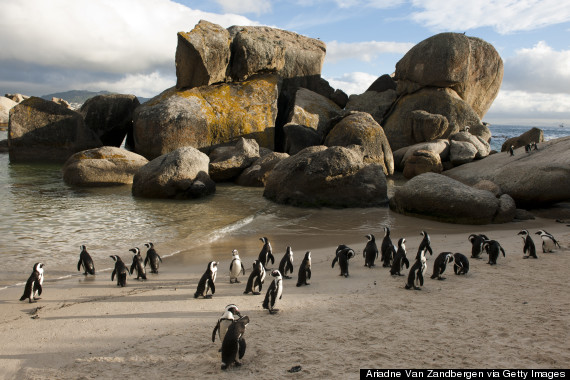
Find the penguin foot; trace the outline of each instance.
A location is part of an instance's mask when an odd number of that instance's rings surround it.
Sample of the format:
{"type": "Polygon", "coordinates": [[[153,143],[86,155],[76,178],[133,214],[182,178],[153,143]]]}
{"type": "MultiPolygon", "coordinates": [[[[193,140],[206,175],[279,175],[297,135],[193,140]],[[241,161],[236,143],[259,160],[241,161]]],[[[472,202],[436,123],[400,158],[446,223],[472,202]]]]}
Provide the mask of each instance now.
{"type": "Polygon", "coordinates": [[[414,290],[421,290],[421,288],[416,286],[414,286],[414,290]]]}
{"type": "Polygon", "coordinates": [[[293,277],[289,276],[283,276],[284,279],[290,279],[293,277]]]}
{"type": "Polygon", "coordinates": [[[531,257],[529,256],[523,256],[523,259],[527,259],[531,257]]]}
{"type": "Polygon", "coordinates": [[[405,289],[411,289],[411,285],[410,287],[407,283],[405,286],[405,289]]]}
{"type": "Polygon", "coordinates": [[[271,309],[273,310],[269,310],[269,313],[273,315],[273,314],[277,314],[279,311],[279,309],[271,309]]]}
{"type": "Polygon", "coordinates": [[[438,280],[441,280],[439,281],[444,280],[447,278],[441,277],[439,277],[438,280]]]}
{"type": "Polygon", "coordinates": [[[252,292],[253,295],[259,295],[262,293],[258,292],[252,292]]]}
{"type": "Polygon", "coordinates": [[[237,361],[235,361],[235,366],[239,366],[238,367],[242,365],[242,363],[237,361]]]}
{"type": "Polygon", "coordinates": [[[239,283],[241,282],[237,279],[236,278],[235,283],[239,283]]]}
{"type": "Polygon", "coordinates": [[[204,296],[204,299],[211,299],[212,297],[212,295],[208,295],[204,296]]]}
{"type": "Polygon", "coordinates": [[[30,298],[29,301],[29,303],[36,303],[37,302],[36,299],[34,299],[30,298]]]}

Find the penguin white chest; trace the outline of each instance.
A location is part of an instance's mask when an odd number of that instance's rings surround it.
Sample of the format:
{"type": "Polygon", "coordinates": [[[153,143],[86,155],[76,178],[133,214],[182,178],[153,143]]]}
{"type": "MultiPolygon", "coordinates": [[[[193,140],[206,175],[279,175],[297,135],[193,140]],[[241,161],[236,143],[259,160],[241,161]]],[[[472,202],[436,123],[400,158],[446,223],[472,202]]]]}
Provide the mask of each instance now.
{"type": "Polygon", "coordinates": [[[276,300],[281,298],[283,289],[282,282],[282,280],[280,279],[278,280],[276,280],[276,291],[277,289],[276,296],[276,300]]]}

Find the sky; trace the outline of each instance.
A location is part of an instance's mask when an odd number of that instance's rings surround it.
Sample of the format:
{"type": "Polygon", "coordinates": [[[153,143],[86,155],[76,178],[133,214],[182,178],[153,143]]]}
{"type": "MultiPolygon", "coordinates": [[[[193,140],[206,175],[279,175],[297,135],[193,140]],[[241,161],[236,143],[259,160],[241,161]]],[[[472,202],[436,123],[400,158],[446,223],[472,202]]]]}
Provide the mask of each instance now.
{"type": "Polygon", "coordinates": [[[176,83],[174,59],[178,32],[191,30],[202,19],[227,27],[234,25],[265,25],[291,31],[324,41],[328,48],[321,75],[335,88],[341,89],[348,94],[361,94],[380,75],[393,73],[396,64],[412,46],[440,32],[456,32],[483,39],[493,45],[504,61],[504,76],[500,92],[483,120],[492,124],[505,124],[554,126],[563,123],[570,127],[570,2],[555,0],[300,0],[0,0],[0,93],[19,93],[38,96],[70,90],[111,91],[151,98],[176,83]]]}

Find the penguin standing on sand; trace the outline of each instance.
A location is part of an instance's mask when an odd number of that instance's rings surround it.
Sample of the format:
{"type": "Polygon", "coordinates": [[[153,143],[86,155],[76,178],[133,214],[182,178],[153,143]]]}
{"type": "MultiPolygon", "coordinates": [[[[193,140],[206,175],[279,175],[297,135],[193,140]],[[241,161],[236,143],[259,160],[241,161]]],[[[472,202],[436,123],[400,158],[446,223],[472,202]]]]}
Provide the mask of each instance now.
{"type": "Polygon", "coordinates": [[[274,278],[268,289],[262,305],[263,309],[268,309],[270,314],[275,314],[280,310],[275,308],[275,306],[278,300],[281,300],[282,296],[283,288],[283,283],[281,273],[277,270],[273,270],[270,275],[274,278]]]}
{"type": "Polygon", "coordinates": [[[514,156],[514,146],[512,145],[510,145],[508,149],[508,153],[510,156],[514,156]]]}
{"type": "Polygon", "coordinates": [[[268,264],[270,260],[272,265],[274,264],[274,257],[272,253],[272,248],[270,243],[267,237],[263,237],[259,239],[264,243],[264,244],[259,254],[258,260],[262,263],[264,267],[267,267],[267,263],[268,264]]]}
{"type": "Polygon", "coordinates": [[[442,252],[437,257],[434,262],[433,275],[432,273],[431,279],[435,279],[437,277],[438,280],[446,280],[442,275],[445,271],[448,264],[454,261],[454,255],[450,252],[442,252]]]}
{"type": "Polygon", "coordinates": [[[349,275],[348,269],[349,259],[355,257],[355,252],[349,247],[345,245],[339,245],[336,250],[336,255],[332,262],[332,268],[334,268],[335,263],[338,261],[340,269],[340,276],[348,277],[349,275]]]}
{"type": "Polygon", "coordinates": [[[365,260],[364,266],[371,268],[375,266],[374,262],[378,257],[378,249],[376,244],[374,234],[369,234],[365,236],[368,240],[368,241],[363,251],[363,256],[365,260]]]}
{"type": "Polygon", "coordinates": [[[521,235],[524,244],[523,251],[524,256],[523,257],[524,259],[528,259],[530,257],[537,259],[535,245],[528,231],[529,230],[524,229],[519,232],[518,235],[521,235]]]}
{"type": "Polygon", "coordinates": [[[307,279],[311,279],[311,252],[307,251],[299,268],[298,277],[297,283],[296,286],[299,287],[303,285],[309,285],[311,284],[307,283],[307,279]]]}
{"type": "Polygon", "coordinates": [[[126,285],[126,280],[128,271],[129,272],[126,266],[122,260],[118,255],[111,255],[113,256],[109,256],[115,261],[115,266],[113,271],[112,272],[111,280],[113,281],[116,275],[117,279],[117,286],[125,287],[126,285]]]}
{"type": "Polygon", "coordinates": [[[483,234],[471,234],[468,238],[472,245],[471,257],[477,259],[483,259],[479,256],[482,254],[483,250],[483,246],[485,242],[489,240],[487,236],[483,234]]]}
{"type": "Polygon", "coordinates": [[[496,261],[499,256],[499,253],[502,252],[503,256],[506,257],[505,251],[504,250],[500,244],[500,243],[494,240],[489,240],[484,243],[484,248],[487,253],[489,257],[489,262],[488,260],[487,264],[492,265],[496,265],[496,261]]]}
{"type": "Polygon", "coordinates": [[[464,275],[468,273],[469,269],[469,262],[466,256],[460,253],[455,253],[454,256],[454,273],[457,275],[464,275]]]}
{"type": "Polygon", "coordinates": [[[230,283],[240,283],[239,279],[238,281],[238,276],[243,273],[244,276],[246,273],[245,269],[242,262],[241,261],[239,255],[238,250],[234,249],[233,251],[232,249],[232,260],[230,266],[229,274],[230,278],[230,283]]]}
{"type": "Polygon", "coordinates": [[[194,295],[194,298],[201,296],[205,298],[212,298],[212,295],[215,294],[215,282],[217,274],[217,269],[218,262],[212,261],[208,263],[206,270],[202,276],[198,283],[197,289],[194,295]],[[207,293],[211,290],[211,294],[207,293]]]}
{"type": "Polygon", "coordinates": [[[20,301],[27,299],[29,299],[29,303],[34,303],[41,298],[38,296],[42,294],[42,289],[44,274],[44,264],[40,262],[34,264],[32,273],[28,279],[25,286],[23,295],[21,296],[20,301]]]}
{"type": "Polygon", "coordinates": [[[405,284],[405,289],[410,289],[412,288],[416,290],[421,290],[420,286],[423,286],[424,278],[423,276],[427,268],[427,260],[425,256],[425,250],[421,250],[418,254],[418,256],[410,269],[406,285],[405,284]]]}
{"type": "Polygon", "coordinates": [[[405,238],[400,238],[398,242],[398,250],[394,257],[394,259],[390,271],[391,275],[395,275],[402,276],[401,272],[405,264],[408,269],[410,265],[406,255],[405,238]]]}
{"type": "Polygon", "coordinates": [[[144,261],[141,254],[140,253],[140,248],[136,247],[129,250],[129,251],[134,253],[133,258],[133,260],[130,269],[130,275],[132,275],[136,268],[137,274],[136,280],[140,279],[139,278],[143,280],[147,280],[145,267],[144,265],[144,261]]]}
{"type": "Polygon", "coordinates": [[[539,234],[542,240],[542,247],[543,253],[552,252],[556,247],[561,248],[560,244],[558,242],[554,237],[553,235],[544,230],[540,230],[534,234],[539,234]]]}
{"type": "Polygon", "coordinates": [[[243,336],[245,332],[245,328],[249,322],[249,316],[244,316],[239,319],[230,325],[222,342],[221,369],[226,370],[230,365],[235,364],[235,366],[241,366],[241,362],[236,359],[237,355],[241,361],[245,353],[246,349],[246,342],[243,336]]]}
{"type": "Polygon", "coordinates": [[[390,231],[389,227],[384,227],[385,235],[382,242],[381,247],[381,262],[383,262],[383,267],[390,267],[394,258],[396,254],[396,250],[394,246],[390,237],[390,231]]]}
{"type": "Polygon", "coordinates": [[[283,257],[280,262],[279,266],[279,270],[282,274],[284,279],[291,279],[292,277],[287,275],[288,272],[292,274],[294,270],[293,265],[293,252],[290,246],[287,246],[286,251],[283,257]]]}
{"type": "Polygon", "coordinates": [[[80,256],[77,266],[78,271],[80,271],[82,266],[84,271],[84,275],[91,274],[91,275],[95,275],[95,270],[94,266],[93,261],[90,255],[87,251],[85,245],[81,245],[80,248],[81,249],[80,256]]]}
{"type": "Polygon", "coordinates": [[[259,260],[255,260],[253,264],[253,269],[248,279],[244,293],[245,294],[251,293],[254,295],[259,295],[262,289],[263,284],[266,276],[266,272],[264,266],[259,260]]]}
{"type": "Polygon", "coordinates": [[[159,264],[159,262],[162,263],[162,259],[161,258],[155,250],[152,242],[149,242],[144,244],[148,249],[146,255],[146,257],[144,263],[145,268],[148,262],[149,263],[151,268],[151,273],[153,273],[158,274],[159,264]]]}
{"type": "Polygon", "coordinates": [[[216,332],[218,333],[219,338],[220,342],[223,342],[225,336],[230,325],[234,323],[236,316],[241,317],[238,307],[234,303],[226,306],[223,314],[218,320],[216,325],[212,333],[212,342],[215,342],[216,332]]]}
{"type": "Polygon", "coordinates": [[[429,252],[431,257],[432,254],[433,256],[433,252],[431,246],[431,242],[429,234],[425,231],[423,231],[420,233],[423,237],[423,238],[418,249],[417,255],[416,256],[416,260],[420,257],[422,252],[423,252],[425,256],[425,251],[429,252]]]}

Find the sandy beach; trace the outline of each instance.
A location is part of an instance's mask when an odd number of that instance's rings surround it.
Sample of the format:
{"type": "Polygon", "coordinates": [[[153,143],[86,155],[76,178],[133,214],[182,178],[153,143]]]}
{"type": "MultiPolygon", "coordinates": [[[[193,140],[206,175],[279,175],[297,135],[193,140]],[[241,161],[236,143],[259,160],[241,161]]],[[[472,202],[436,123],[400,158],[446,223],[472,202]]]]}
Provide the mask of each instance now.
{"type": "MultiPolygon", "coordinates": [[[[287,244],[291,244],[295,255],[295,277],[285,281],[279,314],[271,315],[261,307],[263,295],[244,295],[246,277],[240,284],[230,284],[228,273],[232,248],[239,249],[248,274],[261,246],[257,235],[247,239],[224,239],[204,247],[204,254],[172,256],[164,260],[159,273],[142,282],[129,277],[125,288],[118,288],[108,272],[100,272],[95,276],[76,275],[66,280],[50,281],[48,263],[42,299],[33,304],[19,301],[24,287],[13,287],[0,291],[1,317],[0,377],[8,379],[199,378],[359,378],[359,368],[568,368],[570,361],[570,300],[566,286],[570,264],[570,228],[565,224],[542,218],[500,225],[470,226],[445,224],[395,215],[391,239],[406,238],[408,258],[412,261],[421,240],[420,231],[424,229],[430,233],[434,255],[428,258],[428,275],[421,291],[404,290],[405,277],[392,277],[386,267],[366,268],[362,256],[366,233],[374,233],[380,246],[382,231],[369,231],[333,239],[298,239],[294,236],[269,236],[273,246],[277,267],[287,244]],[[211,342],[212,331],[225,306],[233,302],[251,319],[246,331],[247,349],[241,367],[220,371],[220,342],[211,342]],[[436,254],[444,251],[461,252],[470,257],[471,244],[466,240],[470,233],[482,233],[500,242],[506,252],[506,257],[500,256],[496,266],[487,265],[487,254],[480,260],[470,259],[470,272],[465,276],[456,276],[448,265],[445,282],[430,279],[436,254]],[[197,283],[210,259],[221,261],[213,299],[193,299],[197,283]],[[339,277],[339,268],[330,268],[337,244],[350,245],[358,255],[350,261],[350,277],[339,277]],[[297,269],[306,250],[312,251],[313,273],[310,286],[296,287],[297,269]],[[524,227],[531,232],[540,258],[523,260],[523,244],[518,232],[524,227]],[[554,253],[543,253],[537,229],[546,229],[560,241],[562,248],[554,253]],[[288,373],[293,366],[301,366],[301,372],[288,373]]],[[[271,283],[268,277],[262,294],[271,283]]]]}

